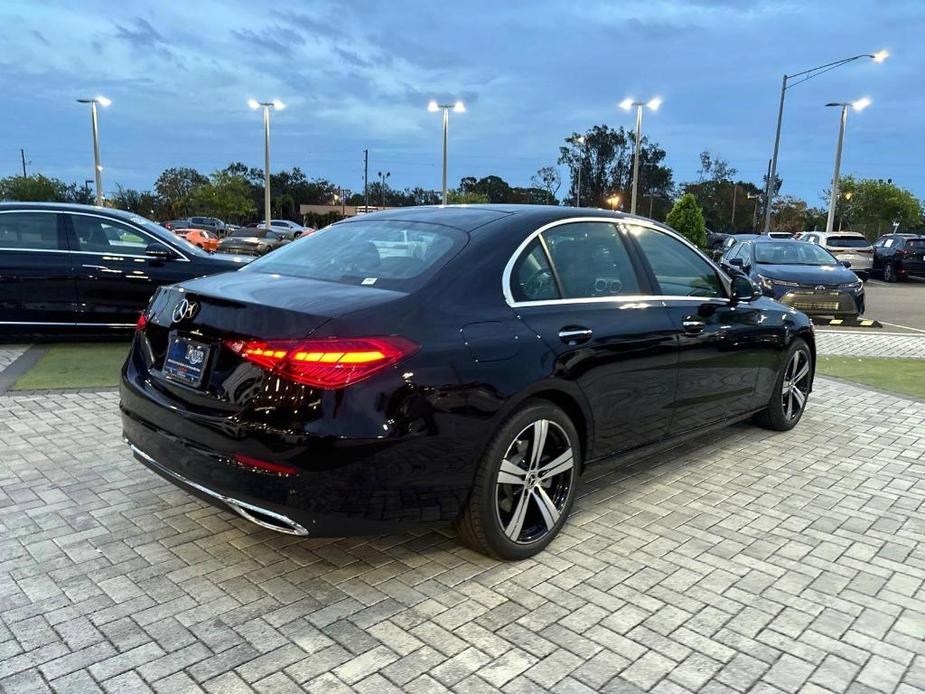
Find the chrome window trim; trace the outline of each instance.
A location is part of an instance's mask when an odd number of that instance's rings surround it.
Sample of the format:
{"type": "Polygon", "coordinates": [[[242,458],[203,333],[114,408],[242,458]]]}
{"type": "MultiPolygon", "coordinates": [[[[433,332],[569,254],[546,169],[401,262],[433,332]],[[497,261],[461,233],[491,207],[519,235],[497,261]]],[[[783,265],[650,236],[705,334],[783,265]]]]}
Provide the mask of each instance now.
{"type": "Polygon", "coordinates": [[[78,322],[54,322],[32,321],[0,321],[0,325],[23,325],[46,326],[90,327],[121,328],[133,328],[137,325],[133,323],[91,323],[76,321],[78,322]]]}
{"type": "Polygon", "coordinates": [[[630,217],[618,218],[594,216],[579,216],[566,218],[548,223],[531,232],[518,246],[506,264],[502,276],[502,293],[508,306],[513,308],[552,305],[619,302],[668,301],[694,301],[702,303],[712,300],[728,301],[730,297],[700,297],[656,294],[650,295],[625,295],[594,297],[568,298],[534,301],[516,301],[513,296],[510,285],[514,265],[521,255],[533,240],[547,230],[566,224],[592,222],[616,225],[623,224],[641,226],[667,235],[691,249],[709,265],[718,275],[728,293],[731,280],[720,268],[698,248],[680,234],[652,223],[647,220],[630,217]]]}

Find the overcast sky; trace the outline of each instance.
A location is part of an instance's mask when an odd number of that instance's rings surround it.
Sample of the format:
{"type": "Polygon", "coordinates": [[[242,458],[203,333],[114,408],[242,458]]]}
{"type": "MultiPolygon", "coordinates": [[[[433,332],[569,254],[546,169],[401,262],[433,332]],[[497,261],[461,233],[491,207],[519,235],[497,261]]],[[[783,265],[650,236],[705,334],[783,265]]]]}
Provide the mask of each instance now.
{"type": "Polygon", "coordinates": [[[882,66],[863,59],[788,91],[780,166],[786,192],[816,203],[831,178],[838,114],[823,104],[869,96],[874,105],[849,117],[842,171],[866,177],[889,178],[925,197],[925,47],[925,3],[920,0],[862,1],[616,0],[420,2],[350,0],[276,3],[204,0],[182,3],[7,0],[0,6],[0,84],[5,100],[0,115],[0,176],[20,172],[19,147],[25,148],[30,171],[77,181],[93,177],[89,114],[74,99],[103,93],[114,101],[100,119],[105,188],[150,188],[161,169],[188,165],[207,173],[236,160],[263,167],[261,115],[248,109],[247,98],[281,99],[289,106],[272,120],[272,170],[300,166],[309,177],[323,177],[356,191],[363,188],[363,148],[370,148],[370,179],[380,170],[391,171],[391,186],[440,187],[440,116],[426,111],[428,99],[464,99],[468,113],[451,115],[449,180],[496,173],[515,185],[526,185],[537,168],[555,162],[563,136],[599,123],[631,126],[631,116],[616,107],[624,97],[665,99],[660,112],[646,115],[645,134],[665,148],[677,182],[695,178],[700,150],[707,149],[729,160],[743,178],[759,181],[770,155],[781,76],[851,55],[888,48],[892,55],[882,66]]]}

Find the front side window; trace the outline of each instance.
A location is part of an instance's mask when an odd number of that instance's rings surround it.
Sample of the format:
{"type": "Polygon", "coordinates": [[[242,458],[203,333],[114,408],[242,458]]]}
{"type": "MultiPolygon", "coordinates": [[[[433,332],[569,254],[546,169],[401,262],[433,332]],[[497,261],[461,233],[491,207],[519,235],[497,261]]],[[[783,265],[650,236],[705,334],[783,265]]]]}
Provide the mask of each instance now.
{"type": "Polygon", "coordinates": [[[139,231],[111,219],[85,215],[71,215],[71,220],[77,243],[75,250],[88,252],[122,254],[144,255],[147,243],[139,231]]]}
{"type": "Polygon", "coordinates": [[[646,227],[630,226],[630,231],[642,250],[655,276],[661,294],[675,296],[722,297],[726,294],[722,282],[712,265],[687,245],[666,233],[646,227]]]}
{"type": "Polygon", "coordinates": [[[642,294],[639,281],[623,240],[618,230],[613,224],[605,222],[575,222],[554,227],[542,233],[560,284],[563,298],[583,298],[642,294]]]}
{"type": "Polygon", "coordinates": [[[59,250],[58,215],[53,213],[43,212],[35,213],[16,212],[0,214],[0,248],[22,250],[59,250]]]}
{"type": "Polygon", "coordinates": [[[334,225],[284,246],[252,262],[242,270],[278,274],[350,284],[408,291],[415,289],[459,251],[468,239],[466,234],[443,226],[416,222],[363,220],[334,225]]]}

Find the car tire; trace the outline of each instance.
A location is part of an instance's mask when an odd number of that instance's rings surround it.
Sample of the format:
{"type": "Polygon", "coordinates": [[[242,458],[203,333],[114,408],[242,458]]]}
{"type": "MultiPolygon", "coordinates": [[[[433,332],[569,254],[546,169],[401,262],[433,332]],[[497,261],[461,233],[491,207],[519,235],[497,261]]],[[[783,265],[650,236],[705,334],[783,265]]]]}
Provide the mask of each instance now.
{"type": "Polygon", "coordinates": [[[505,421],[494,435],[480,461],[470,496],[456,522],[456,528],[462,542],[474,550],[501,560],[522,560],[536,555],[554,539],[566,521],[574,500],[582,456],[579,437],[572,421],[560,408],[545,400],[535,400],[528,403],[505,421]],[[539,455],[533,455],[539,440],[539,455]]]}
{"type": "Polygon", "coordinates": [[[796,338],[790,345],[775,383],[770,401],[767,408],[756,415],[753,421],[760,426],[776,431],[788,431],[794,428],[802,417],[808,397],[814,371],[813,355],[807,343],[802,338],[796,338]],[[798,378],[792,378],[796,374],[798,378]]]}
{"type": "Polygon", "coordinates": [[[883,280],[889,283],[893,283],[897,281],[897,275],[892,263],[885,263],[883,270],[883,280]]]}

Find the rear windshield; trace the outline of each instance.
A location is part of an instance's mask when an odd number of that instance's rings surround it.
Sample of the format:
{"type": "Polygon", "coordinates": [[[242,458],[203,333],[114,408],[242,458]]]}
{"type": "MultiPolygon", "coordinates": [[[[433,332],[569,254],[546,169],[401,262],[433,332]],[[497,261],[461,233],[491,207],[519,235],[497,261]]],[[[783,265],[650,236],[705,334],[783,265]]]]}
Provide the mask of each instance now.
{"type": "Polygon", "coordinates": [[[837,262],[833,256],[821,247],[801,241],[782,241],[778,242],[755,242],[755,261],[760,264],[800,265],[835,265],[837,262]]]}
{"type": "Polygon", "coordinates": [[[416,288],[441,267],[465,244],[467,236],[457,230],[431,224],[388,220],[365,220],[331,226],[280,248],[248,265],[247,270],[404,291],[410,291],[416,288]]]}
{"type": "Polygon", "coordinates": [[[863,237],[847,236],[834,236],[826,239],[826,246],[834,248],[865,248],[870,246],[870,242],[863,237]]]}

